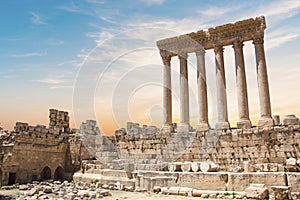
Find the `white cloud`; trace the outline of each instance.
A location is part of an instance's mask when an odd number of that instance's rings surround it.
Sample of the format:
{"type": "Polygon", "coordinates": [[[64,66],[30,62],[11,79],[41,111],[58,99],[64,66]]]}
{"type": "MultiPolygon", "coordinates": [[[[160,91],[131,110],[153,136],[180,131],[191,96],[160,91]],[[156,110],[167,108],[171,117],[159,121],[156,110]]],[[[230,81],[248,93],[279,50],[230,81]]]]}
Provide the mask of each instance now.
{"type": "Polygon", "coordinates": [[[46,78],[44,79],[35,80],[35,82],[45,83],[50,84],[59,84],[65,82],[63,80],[57,79],[46,78]]]}
{"type": "Polygon", "coordinates": [[[75,5],[73,2],[69,5],[67,6],[58,6],[57,8],[61,10],[67,11],[68,12],[79,13],[82,11],[76,6],[75,5]]]}
{"type": "Polygon", "coordinates": [[[99,4],[103,4],[106,2],[103,0],[86,0],[86,2],[90,3],[99,4]]]}
{"type": "Polygon", "coordinates": [[[300,1],[298,0],[281,0],[272,3],[266,6],[264,5],[259,8],[256,12],[257,16],[259,14],[269,16],[279,15],[283,15],[286,16],[286,14],[291,14],[291,12],[296,11],[299,7],[300,9],[300,1]]]}
{"type": "Polygon", "coordinates": [[[66,85],[62,86],[51,86],[50,88],[51,90],[64,89],[72,89],[73,87],[73,85],[66,85]]]}
{"type": "Polygon", "coordinates": [[[57,66],[69,66],[69,65],[73,66],[77,68],[80,67],[82,63],[78,60],[67,60],[69,61],[64,61],[57,64],[57,66]]]}
{"type": "Polygon", "coordinates": [[[139,0],[142,2],[147,4],[148,5],[158,4],[162,4],[166,1],[164,0],[139,0]]]}
{"type": "Polygon", "coordinates": [[[228,12],[232,10],[231,8],[217,7],[212,7],[199,11],[200,14],[203,15],[211,17],[212,16],[216,17],[217,16],[221,16],[228,12]]]}
{"type": "Polygon", "coordinates": [[[32,52],[30,53],[18,54],[14,54],[10,56],[16,58],[31,57],[38,57],[45,56],[48,54],[45,52],[32,52]]]}
{"type": "Polygon", "coordinates": [[[295,39],[299,37],[300,37],[300,33],[298,30],[286,29],[279,29],[281,30],[277,30],[270,33],[266,36],[266,44],[267,50],[269,50],[273,48],[279,47],[279,46],[295,39]]]}
{"type": "Polygon", "coordinates": [[[42,25],[46,24],[38,14],[34,12],[30,12],[31,16],[32,14],[31,20],[33,24],[38,25],[42,25]]]}

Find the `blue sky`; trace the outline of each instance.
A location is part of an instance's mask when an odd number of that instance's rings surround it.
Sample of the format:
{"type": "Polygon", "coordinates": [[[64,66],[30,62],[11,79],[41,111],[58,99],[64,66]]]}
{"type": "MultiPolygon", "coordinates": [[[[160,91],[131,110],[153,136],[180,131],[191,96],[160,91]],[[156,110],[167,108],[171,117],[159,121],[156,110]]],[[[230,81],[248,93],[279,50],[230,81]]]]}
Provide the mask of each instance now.
{"type": "MultiPolygon", "coordinates": [[[[110,133],[114,128],[125,125],[125,121],[132,120],[150,124],[159,124],[161,113],[161,69],[161,61],[155,45],[156,40],[220,25],[262,15],[266,16],[267,26],[265,41],[273,113],[282,115],[292,113],[300,115],[299,73],[300,20],[300,0],[256,1],[215,1],[195,0],[187,1],[165,0],[129,0],[125,1],[101,0],[64,1],[54,0],[49,1],[31,0],[21,1],[13,0],[3,0],[0,10],[0,22],[1,26],[0,39],[0,126],[10,130],[16,121],[24,121],[33,124],[48,124],[48,109],[52,107],[70,111],[73,127],[88,118],[97,118],[101,127],[110,133]]],[[[244,49],[248,84],[251,115],[255,120],[258,115],[257,91],[253,53],[254,49],[251,43],[246,43],[244,49]]],[[[225,47],[225,57],[229,99],[228,103],[230,120],[236,120],[236,103],[234,65],[231,47],[225,47]]],[[[171,59],[174,66],[174,101],[174,118],[178,120],[178,95],[176,75],[178,70],[178,61],[171,59]]],[[[207,52],[207,67],[212,69],[214,60],[212,52],[207,52]]],[[[191,94],[195,93],[193,85],[195,81],[193,70],[190,70],[191,94]]],[[[211,91],[211,111],[210,118],[214,118],[213,85],[211,91]]],[[[191,54],[190,65],[194,66],[195,59],[191,54]]],[[[192,112],[190,117],[196,121],[196,113],[192,112]]],[[[191,97],[191,109],[195,106],[191,97]]]]}

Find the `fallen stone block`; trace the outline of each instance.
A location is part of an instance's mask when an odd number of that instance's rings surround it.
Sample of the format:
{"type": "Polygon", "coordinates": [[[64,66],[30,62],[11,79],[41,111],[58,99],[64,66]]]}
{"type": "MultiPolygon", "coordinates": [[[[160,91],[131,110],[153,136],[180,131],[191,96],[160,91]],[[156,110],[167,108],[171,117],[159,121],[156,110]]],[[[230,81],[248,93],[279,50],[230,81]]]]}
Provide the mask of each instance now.
{"type": "Polygon", "coordinates": [[[286,160],[286,169],[290,172],[297,172],[299,168],[297,164],[297,160],[294,158],[290,158],[286,160]]]}
{"type": "Polygon", "coordinates": [[[162,188],[162,194],[171,195],[178,195],[179,193],[179,187],[171,187],[167,188],[169,187],[166,187],[162,188]]]}
{"type": "Polygon", "coordinates": [[[269,194],[269,192],[265,185],[263,184],[250,184],[250,185],[247,189],[246,187],[245,193],[246,191],[246,196],[247,198],[256,199],[264,199],[268,198],[269,194]]]}
{"type": "Polygon", "coordinates": [[[168,170],[171,172],[177,171],[181,171],[181,164],[183,163],[179,162],[172,162],[174,163],[169,163],[168,166],[168,170]]]}
{"type": "Polygon", "coordinates": [[[201,197],[202,193],[202,191],[200,190],[193,189],[192,192],[192,196],[195,197],[201,197]]]}
{"type": "Polygon", "coordinates": [[[291,199],[294,200],[299,200],[300,198],[300,192],[292,192],[291,195],[291,199]]]}
{"type": "Polygon", "coordinates": [[[198,162],[192,162],[191,164],[191,168],[193,172],[197,172],[200,171],[200,163],[198,162]]]}
{"type": "Polygon", "coordinates": [[[218,171],[218,167],[215,163],[211,162],[203,162],[200,164],[200,168],[202,172],[216,172],[218,171]]]}
{"type": "Polygon", "coordinates": [[[191,170],[191,162],[183,162],[181,165],[181,170],[184,172],[190,172],[191,170]]]}
{"type": "Polygon", "coordinates": [[[162,188],[158,186],[154,186],[153,188],[153,192],[156,193],[157,193],[161,192],[162,188]]]}
{"type": "Polygon", "coordinates": [[[178,194],[184,196],[192,196],[192,193],[193,189],[188,187],[180,187],[179,190],[178,194]]]}
{"type": "Polygon", "coordinates": [[[290,199],[291,195],[290,191],[290,187],[286,186],[272,186],[270,192],[270,200],[283,200],[290,199]]]}
{"type": "Polygon", "coordinates": [[[299,123],[299,118],[298,118],[294,115],[286,115],[283,117],[282,124],[285,125],[298,125],[299,123]]]}

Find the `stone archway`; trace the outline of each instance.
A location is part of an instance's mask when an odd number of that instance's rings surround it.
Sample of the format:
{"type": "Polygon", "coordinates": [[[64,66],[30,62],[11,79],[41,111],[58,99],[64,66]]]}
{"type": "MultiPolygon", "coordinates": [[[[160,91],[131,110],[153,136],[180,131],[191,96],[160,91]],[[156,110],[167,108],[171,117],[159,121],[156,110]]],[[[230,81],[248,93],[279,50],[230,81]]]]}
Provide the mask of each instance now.
{"type": "Polygon", "coordinates": [[[58,166],[55,171],[54,176],[54,180],[63,180],[64,171],[62,167],[58,166]]]}
{"type": "Polygon", "coordinates": [[[41,180],[46,180],[51,179],[51,169],[47,166],[45,167],[44,167],[41,173],[41,180]]]}

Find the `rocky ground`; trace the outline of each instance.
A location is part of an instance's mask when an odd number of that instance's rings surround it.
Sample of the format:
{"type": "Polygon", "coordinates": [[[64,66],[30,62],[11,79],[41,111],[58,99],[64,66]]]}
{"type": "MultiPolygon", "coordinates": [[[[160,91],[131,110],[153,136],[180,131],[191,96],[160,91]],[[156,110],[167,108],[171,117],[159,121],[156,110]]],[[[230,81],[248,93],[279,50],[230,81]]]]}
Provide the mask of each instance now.
{"type": "MultiPolygon", "coordinates": [[[[197,199],[203,199],[200,197],[189,197],[185,196],[165,195],[158,193],[146,192],[142,190],[137,189],[134,191],[132,187],[119,188],[119,185],[108,186],[110,185],[103,185],[99,183],[95,182],[91,183],[77,182],[78,183],[70,182],[49,181],[45,182],[36,182],[22,185],[4,186],[0,189],[0,200],[5,200],[16,199],[20,200],[51,199],[67,200],[86,199],[96,199],[119,200],[127,199],[134,200],[141,200],[139,199],[147,200],[156,199],[169,200],[173,199],[177,200],[190,199],[192,200],[197,199]]],[[[232,195],[219,195],[218,198],[225,199],[234,199],[232,195]]],[[[214,199],[217,197],[216,194],[207,195],[202,196],[210,199],[214,199]]]]}

